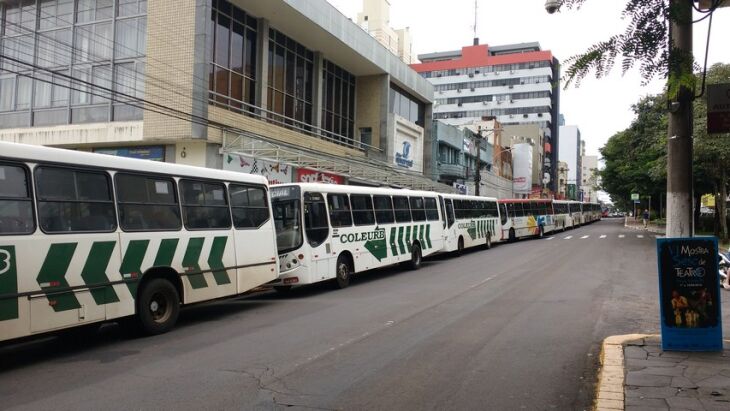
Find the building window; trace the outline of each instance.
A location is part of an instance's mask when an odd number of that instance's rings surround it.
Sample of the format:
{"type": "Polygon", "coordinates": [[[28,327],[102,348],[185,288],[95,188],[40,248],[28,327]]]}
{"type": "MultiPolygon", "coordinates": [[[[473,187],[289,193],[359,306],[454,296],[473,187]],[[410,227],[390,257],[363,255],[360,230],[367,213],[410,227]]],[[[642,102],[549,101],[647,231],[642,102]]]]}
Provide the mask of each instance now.
{"type": "Polygon", "coordinates": [[[209,87],[211,101],[217,104],[236,111],[250,109],[255,103],[256,63],[257,19],[224,0],[214,1],[209,27],[209,34],[212,41],[209,45],[212,53],[209,71],[209,87]]]}
{"type": "Polygon", "coordinates": [[[329,137],[342,141],[352,141],[353,137],[354,121],[355,112],[354,108],[355,100],[355,76],[329,61],[324,60],[323,85],[322,129],[331,133],[329,137]]]}
{"type": "Polygon", "coordinates": [[[290,125],[308,130],[307,125],[312,125],[313,65],[313,52],[297,42],[274,29],[270,29],[268,80],[268,104],[267,109],[275,114],[271,116],[273,121],[290,125]]]}
{"type": "Polygon", "coordinates": [[[391,84],[390,93],[390,111],[422,127],[424,126],[424,104],[419,101],[398,87],[391,84]]]}
{"type": "Polygon", "coordinates": [[[0,54],[29,63],[22,64],[8,60],[0,61],[1,68],[12,72],[0,76],[0,127],[20,127],[118,120],[141,120],[143,110],[129,105],[130,100],[144,97],[144,65],[146,49],[146,0],[24,0],[0,3],[0,54]],[[112,96],[117,91],[128,96],[112,96]],[[76,77],[77,81],[70,81],[69,76],[76,77]]]}

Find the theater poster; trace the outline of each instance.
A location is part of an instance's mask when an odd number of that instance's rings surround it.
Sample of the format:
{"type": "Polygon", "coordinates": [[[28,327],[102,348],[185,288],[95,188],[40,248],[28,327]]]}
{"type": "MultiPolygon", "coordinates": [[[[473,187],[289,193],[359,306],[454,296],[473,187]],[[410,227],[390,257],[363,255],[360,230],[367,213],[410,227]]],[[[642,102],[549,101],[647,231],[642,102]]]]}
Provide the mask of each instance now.
{"type": "Polygon", "coordinates": [[[695,237],[693,238],[661,238],[657,240],[657,248],[659,273],[662,346],[663,350],[682,351],[717,351],[723,349],[722,338],[720,288],[718,270],[718,246],[716,237],[695,237]]]}

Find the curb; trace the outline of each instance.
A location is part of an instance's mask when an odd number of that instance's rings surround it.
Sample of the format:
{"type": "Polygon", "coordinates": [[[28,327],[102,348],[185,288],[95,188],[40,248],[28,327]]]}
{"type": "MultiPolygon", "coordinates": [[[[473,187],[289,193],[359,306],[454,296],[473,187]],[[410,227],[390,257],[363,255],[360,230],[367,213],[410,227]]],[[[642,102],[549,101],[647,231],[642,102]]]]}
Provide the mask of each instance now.
{"type": "Polygon", "coordinates": [[[601,366],[596,387],[593,410],[598,411],[607,411],[624,410],[624,380],[625,376],[624,369],[624,360],[623,347],[626,342],[648,337],[653,334],[627,334],[606,337],[602,344],[600,356],[600,362],[601,366]]]}

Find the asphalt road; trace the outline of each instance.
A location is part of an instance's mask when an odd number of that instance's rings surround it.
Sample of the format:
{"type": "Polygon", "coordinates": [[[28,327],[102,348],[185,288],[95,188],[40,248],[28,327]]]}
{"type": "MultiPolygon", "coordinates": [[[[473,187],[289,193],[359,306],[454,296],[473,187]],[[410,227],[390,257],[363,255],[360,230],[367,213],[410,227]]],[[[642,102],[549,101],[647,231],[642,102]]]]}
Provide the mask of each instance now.
{"type": "Polygon", "coordinates": [[[589,409],[592,401],[599,346],[607,335],[658,331],[657,281],[654,236],[623,228],[621,221],[606,221],[558,234],[551,239],[521,241],[463,255],[430,259],[419,271],[379,270],[358,276],[347,290],[331,291],[325,286],[302,288],[286,298],[271,292],[185,309],[174,332],[151,338],[127,339],[117,326],[107,326],[89,339],[51,338],[0,348],[0,409],[274,409],[292,406],[317,409],[437,409],[548,410],[589,409]]]}

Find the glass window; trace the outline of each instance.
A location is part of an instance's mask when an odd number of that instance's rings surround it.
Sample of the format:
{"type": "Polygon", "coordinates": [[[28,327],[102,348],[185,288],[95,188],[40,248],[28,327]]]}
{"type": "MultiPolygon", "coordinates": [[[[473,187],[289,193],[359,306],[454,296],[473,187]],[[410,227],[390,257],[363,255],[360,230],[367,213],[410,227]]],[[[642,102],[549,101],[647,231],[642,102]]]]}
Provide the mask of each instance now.
{"type": "Polygon", "coordinates": [[[306,234],[309,243],[312,247],[316,247],[325,242],[329,234],[329,226],[327,218],[327,211],[323,196],[319,193],[305,193],[304,198],[305,206],[304,213],[306,234]]]}
{"type": "Polygon", "coordinates": [[[33,208],[30,191],[29,182],[29,175],[25,168],[17,165],[4,163],[0,163],[0,234],[28,234],[33,232],[35,228],[33,216],[33,208]]]}
{"type": "Polygon", "coordinates": [[[233,216],[233,223],[236,228],[257,228],[264,224],[269,218],[269,212],[266,191],[263,187],[258,187],[235,184],[229,184],[230,203],[233,216]]]}
{"type": "Polygon", "coordinates": [[[398,223],[403,222],[411,222],[411,213],[408,198],[399,196],[393,196],[393,205],[394,207],[396,220],[398,223]]]}
{"type": "Polygon", "coordinates": [[[354,104],[350,104],[350,96],[354,97],[355,89],[355,77],[350,73],[340,67],[329,61],[325,60],[323,74],[323,95],[324,101],[322,115],[322,123],[324,130],[334,133],[330,137],[341,141],[348,142],[353,139],[354,121],[354,104]]]}
{"type": "Polygon", "coordinates": [[[170,179],[147,176],[118,173],[115,177],[117,198],[121,228],[126,231],[144,231],[177,230],[181,228],[180,210],[177,198],[174,181],[170,179]]]}
{"type": "Polygon", "coordinates": [[[272,208],[277,241],[277,247],[280,254],[299,248],[302,244],[302,234],[300,210],[300,203],[297,190],[296,197],[288,198],[272,198],[272,208]]]}
{"type": "Polygon", "coordinates": [[[395,217],[394,215],[392,201],[390,196],[373,196],[374,208],[375,210],[376,220],[378,224],[389,224],[395,222],[395,217]]]}
{"type": "Polygon", "coordinates": [[[95,232],[107,232],[116,230],[116,220],[109,179],[105,173],[71,169],[40,166],[35,171],[38,194],[38,204],[41,227],[45,232],[53,233],[90,231],[95,232]]]}
{"type": "MultiPolygon", "coordinates": [[[[445,199],[445,208],[447,220],[448,227],[450,227],[454,224],[455,220],[454,211],[454,204],[453,204],[451,199],[447,199],[446,201],[445,199]]],[[[457,201],[459,200],[455,200],[453,201],[457,201]]]]}
{"type": "Polygon", "coordinates": [[[437,206],[437,202],[435,198],[424,198],[424,200],[426,211],[426,216],[427,220],[432,221],[439,221],[439,212],[437,206]]]}
{"type": "Polygon", "coordinates": [[[267,108],[271,111],[280,115],[271,115],[274,120],[299,127],[303,126],[295,121],[298,115],[304,124],[312,124],[311,112],[301,108],[312,104],[312,94],[313,52],[274,29],[270,29],[270,44],[269,85],[269,92],[274,95],[274,99],[269,99],[267,108]]]}
{"type": "Polygon", "coordinates": [[[352,226],[352,215],[350,209],[350,205],[347,194],[328,194],[327,199],[328,197],[329,212],[330,220],[332,227],[337,227],[352,226]]]}
{"type": "Polygon", "coordinates": [[[358,195],[352,194],[350,198],[352,209],[353,218],[355,225],[371,225],[375,224],[375,219],[373,211],[373,205],[371,195],[358,195]]]}
{"type": "Polygon", "coordinates": [[[0,111],[5,111],[12,110],[14,106],[15,89],[16,77],[12,76],[13,77],[8,77],[0,78],[0,111]]]}
{"type": "Polygon", "coordinates": [[[183,215],[186,228],[191,229],[223,229],[230,228],[231,224],[231,217],[226,197],[225,186],[221,183],[216,183],[191,180],[180,180],[180,186],[183,209],[183,215]]]}

